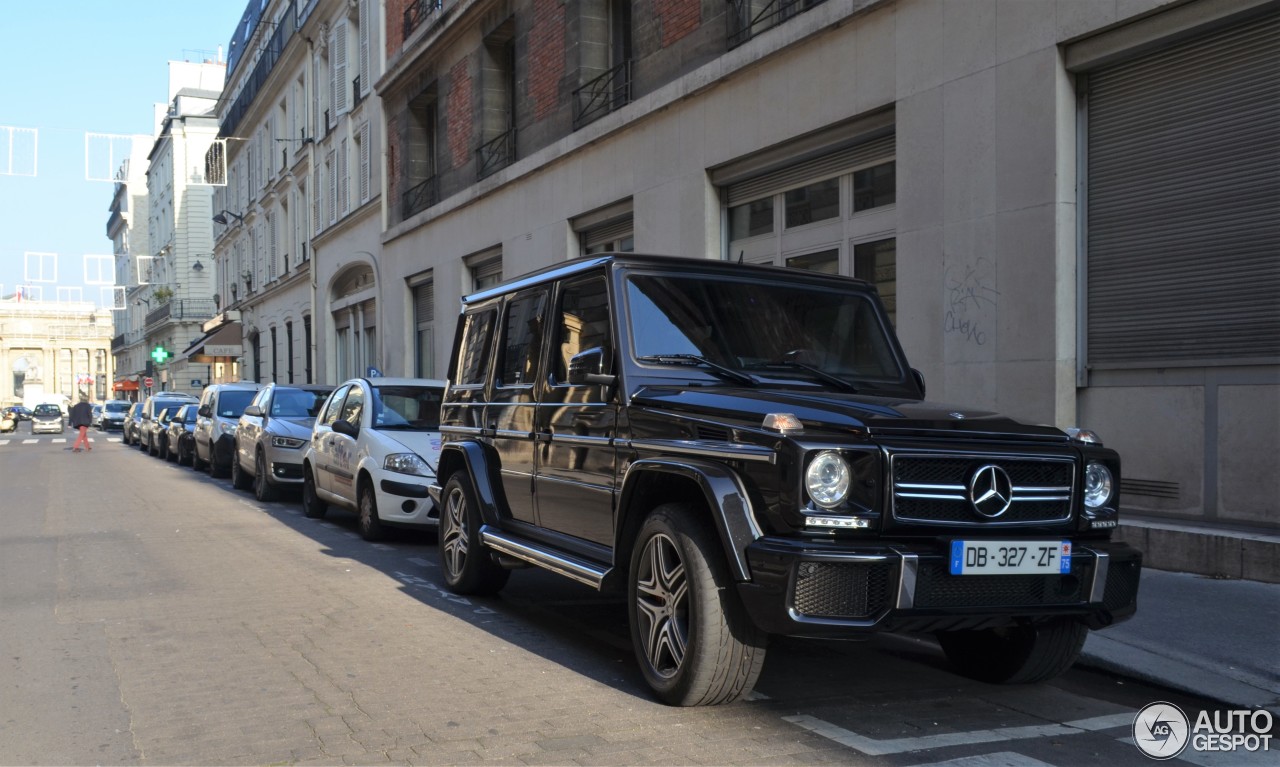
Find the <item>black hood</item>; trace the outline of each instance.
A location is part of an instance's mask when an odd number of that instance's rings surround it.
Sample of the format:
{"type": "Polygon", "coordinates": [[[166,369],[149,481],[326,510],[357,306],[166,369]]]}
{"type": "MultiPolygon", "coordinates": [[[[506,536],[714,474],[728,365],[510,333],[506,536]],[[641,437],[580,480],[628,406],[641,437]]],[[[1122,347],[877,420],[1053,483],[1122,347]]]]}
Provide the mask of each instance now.
{"type": "Polygon", "coordinates": [[[995,438],[1012,437],[1050,442],[1066,442],[1069,438],[1060,430],[1050,426],[1028,425],[996,413],[940,403],[839,393],[785,389],[713,388],[686,388],[651,386],[640,389],[632,399],[634,405],[700,416],[739,426],[759,427],[768,413],[791,413],[805,425],[805,434],[818,435],[823,433],[937,437],[948,435],[961,435],[972,438],[995,438]]]}

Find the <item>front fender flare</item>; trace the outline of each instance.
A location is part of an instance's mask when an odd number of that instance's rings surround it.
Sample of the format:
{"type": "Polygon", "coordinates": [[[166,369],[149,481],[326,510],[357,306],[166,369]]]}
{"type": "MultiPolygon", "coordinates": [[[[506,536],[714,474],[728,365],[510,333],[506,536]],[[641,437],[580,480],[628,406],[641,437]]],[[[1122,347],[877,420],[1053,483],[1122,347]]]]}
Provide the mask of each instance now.
{"type": "MultiPolygon", "coordinates": [[[[448,442],[442,449],[437,469],[437,481],[444,484],[455,471],[464,467],[474,496],[477,500],[483,523],[490,525],[498,525],[500,517],[498,499],[491,479],[485,446],[477,442],[469,441],[448,442]]],[[[434,499],[442,506],[444,498],[434,499]]]]}
{"type": "MultiPolygon", "coordinates": [[[[636,489],[648,473],[657,472],[678,476],[694,482],[701,490],[723,545],[727,562],[735,579],[742,581],[752,580],[746,552],[749,545],[764,535],[756,520],[750,499],[740,477],[722,464],[698,459],[681,457],[637,460],[629,466],[624,477],[619,509],[624,518],[632,514],[631,505],[636,489]]],[[[619,524],[618,531],[627,530],[627,525],[619,524]]]]}

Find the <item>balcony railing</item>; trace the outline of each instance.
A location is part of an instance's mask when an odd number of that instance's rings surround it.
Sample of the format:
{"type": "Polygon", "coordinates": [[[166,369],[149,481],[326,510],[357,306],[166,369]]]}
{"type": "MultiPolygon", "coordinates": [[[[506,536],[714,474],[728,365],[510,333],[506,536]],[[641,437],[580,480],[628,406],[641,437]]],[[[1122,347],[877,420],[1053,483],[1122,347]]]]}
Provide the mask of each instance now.
{"type": "Polygon", "coordinates": [[[623,106],[632,100],[632,61],[627,60],[596,77],[573,92],[574,113],[573,129],[577,130],[590,122],[623,106]]]}
{"type": "Polygon", "coordinates": [[[731,49],[743,44],[757,35],[798,14],[822,4],[826,0],[729,0],[727,45],[731,49]]]}
{"type": "Polygon", "coordinates": [[[481,179],[510,164],[515,158],[515,141],[516,129],[512,127],[501,134],[483,144],[476,150],[477,160],[477,178],[481,179]]]}
{"type": "Polygon", "coordinates": [[[443,0],[415,0],[404,10],[403,25],[403,38],[407,39],[430,15],[442,9],[443,0]]]}
{"type": "Polygon", "coordinates": [[[404,192],[402,196],[402,218],[407,219],[419,212],[437,203],[439,198],[439,190],[438,177],[434,175],[404,192]]]}
{"type": "Polygon", "coordinates": [[[171,300],[147,313],[145,323],[148,327],[166,321],[202,321],[210,319],[217,313],[216,303],[211,299],[181,299],[171,300]]]}

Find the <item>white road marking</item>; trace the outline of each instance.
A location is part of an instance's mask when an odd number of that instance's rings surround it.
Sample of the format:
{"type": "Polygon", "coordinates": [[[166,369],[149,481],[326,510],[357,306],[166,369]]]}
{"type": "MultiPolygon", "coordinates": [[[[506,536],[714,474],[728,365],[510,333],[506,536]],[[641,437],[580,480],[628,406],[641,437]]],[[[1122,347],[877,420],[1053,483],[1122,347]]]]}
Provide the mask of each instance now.
{"type": "Polygon", "coordinates": [[[55,438],[51,440],[51,442],[57,444],[62,443],[66,443],[68,440],[65,438],[55,438]]]}
{"type": "Polygon", "coordinates": [[[408,558],[407,562],[414,565],[422,567],[436,567],[437,565],[432,561],[422,558],[408,558]]]}
{"type": "Polygon", "coordinates": [[[24,439],[22,443],[23,444],[38,444],[40,440],[36,439],[24,439]]]}
{"type": "Polygon", "coordinates": [[[949,733],[909,738],[878,740],[861,735],[808,715],[787,716],[783,719],[831,740],[869,755],[885,755],[955,746],[1077,734],[1131,725],[1133,718],[1131,714],[1118,714],[1063,723],[949,733]]]}

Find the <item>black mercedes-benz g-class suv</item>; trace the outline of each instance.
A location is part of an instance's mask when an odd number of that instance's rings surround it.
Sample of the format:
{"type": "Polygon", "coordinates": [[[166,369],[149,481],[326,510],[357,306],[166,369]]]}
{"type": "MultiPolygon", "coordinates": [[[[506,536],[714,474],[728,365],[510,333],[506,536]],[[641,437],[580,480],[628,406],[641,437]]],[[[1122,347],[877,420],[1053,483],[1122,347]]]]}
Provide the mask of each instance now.
{"type": "Polygon", "coordinates": [[[909,367],[875,289],[862,281],[796,270],[667,257],[613,254],[549,268],[464,299],[441,419],[445,442],[433,494],[440,508],[439,555],[447,587],[465,595],[501,590],[514,566],[536,565],[599,589],[624,589],[636,655],[646,681],[661,700],[680,706],[738,700],[752,689],[762,666],[768,634],[851,639],[880,631],[933,632],[950,661],[963,673],[992,682],[1034,682],[1060,674],[1074,662],[1089,630],[1107,626],[1134,613],[1141,563],[1140,552],[1110,539],[1118,517],[1119,456],[1086,431],[1027,425],[996,414],[925,402],[923,377],[909,367]]]}

